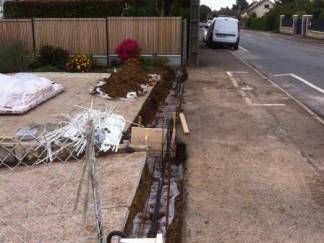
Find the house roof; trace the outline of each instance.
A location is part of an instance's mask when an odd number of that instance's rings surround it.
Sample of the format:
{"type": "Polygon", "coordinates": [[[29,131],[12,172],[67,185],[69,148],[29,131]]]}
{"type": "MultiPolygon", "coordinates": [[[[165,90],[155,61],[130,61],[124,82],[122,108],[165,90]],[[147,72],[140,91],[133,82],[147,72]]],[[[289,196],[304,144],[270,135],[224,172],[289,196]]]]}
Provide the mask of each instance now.
{"type": "Polygon", "coordinates": [[[262,0],[260,1],[256,1],[251,4],[247,9],[246,12],[248,12],[248,13],[254,10],[258,7],[266,2],[272,2],[270,3],[275,4],[271,1],[267,0],[262,0]]]}

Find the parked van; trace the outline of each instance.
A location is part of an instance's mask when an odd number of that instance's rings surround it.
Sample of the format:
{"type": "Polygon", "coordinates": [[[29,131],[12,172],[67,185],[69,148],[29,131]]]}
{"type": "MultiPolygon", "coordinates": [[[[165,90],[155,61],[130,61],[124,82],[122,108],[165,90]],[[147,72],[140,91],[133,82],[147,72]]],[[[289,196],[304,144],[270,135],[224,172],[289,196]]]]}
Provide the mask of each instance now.
{"type": "Polygon", "coordinates": [[[240,36],[239,21],[238,19],[231,17],[216,17],[218,18],[214,18],[213,22],[210,27],[209,30],[207,38],[207,45],[210,46],[232,46],[236,51],[239,47],[240,36]]]}

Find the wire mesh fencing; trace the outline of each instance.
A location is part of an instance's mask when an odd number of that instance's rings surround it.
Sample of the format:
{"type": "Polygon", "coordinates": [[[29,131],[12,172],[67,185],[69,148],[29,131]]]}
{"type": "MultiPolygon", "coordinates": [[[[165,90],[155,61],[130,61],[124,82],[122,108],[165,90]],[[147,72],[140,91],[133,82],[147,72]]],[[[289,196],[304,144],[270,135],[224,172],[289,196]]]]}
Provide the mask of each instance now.
{"type": "Polygon", "coordinates": [[[77,140],[71,139],[71,130],[64,130],[67,124],[66,122],[56,124],[38,125],[19,130],[14,136],[2,126],[0,130],[0,242],[103,242],[104,233],[101,210],[101,204],[99,182],[99,172],[97,166],[96,157],[97,145],[95,139],[96,133],[92,122],[90,121],[87,128],[83,130],[76,126],[74,130],[77,140]],[[54,142],[49,140],[49,135],[61,128],[61,133],[67,135],[57,138],[54,142]],[[80,137],[83,143],[79,145],[80,137]]]}

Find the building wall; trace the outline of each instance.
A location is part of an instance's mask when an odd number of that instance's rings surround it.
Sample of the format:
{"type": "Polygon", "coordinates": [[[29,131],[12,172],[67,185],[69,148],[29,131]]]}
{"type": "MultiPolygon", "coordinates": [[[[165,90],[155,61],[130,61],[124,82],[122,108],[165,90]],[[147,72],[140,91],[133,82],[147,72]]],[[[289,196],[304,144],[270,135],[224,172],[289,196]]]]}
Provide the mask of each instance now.
{"type": "Polygon", "coordinates": [[[324,32],[320,31],[318,31],[310,30],[309,27],[312,16],[313,15],[304,15],[303,17],[303,21],[305,21],[305,25],[306,27],[305,32],[305,36],[311,38],[319,39],[324,40],[324,32]]]}
{"type": "Polygon", "coordinates": [[[281,26],[280,29],[280,33],[289,34],[290,35],[294,35],[294,28],[290,27],[285,27],[281,26]]]}
{"type": "Polygon", "coordinates": [[[3,16],[3,6],[4,0],[0,0],[0,18],[4,17],[3,16]]]}
{"type": "Polygon", "coordinates": [[[311,38],[320,39],[324,40],[324,32],[317,31],[307,30],[306,32],[306,36],[311,38]]]}
{"type": "Polygon", "coordinates": [[[254,13],[258,16],[256,17],[261,17],[268,13],[274,6],[274,4],[270,1],[265,1],[265,2],[261,4],[252,11],[251,13],[254,13]],[[265,5],[269,5],[269,8],[265,8],[265,5]]]}

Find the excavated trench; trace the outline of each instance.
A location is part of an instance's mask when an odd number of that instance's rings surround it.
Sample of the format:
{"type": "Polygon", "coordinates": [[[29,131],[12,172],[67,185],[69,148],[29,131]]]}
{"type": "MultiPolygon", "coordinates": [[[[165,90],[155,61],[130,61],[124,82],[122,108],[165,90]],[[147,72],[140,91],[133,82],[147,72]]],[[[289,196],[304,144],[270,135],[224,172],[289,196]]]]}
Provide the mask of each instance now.
{"type": "MultiPolygon", "coordinates": [[[[152,237],[161,231],[166,235],[168,243],[175,242],[181,242],[181,233],[183,202],[183,174],[186,157],[186,150],[185,145],[180,143],[175,146],[166,146],[164,151],[149,151],[145,170],[142,176],[141,182],[134,200],[125,230],[131,237],[140,238],[152,237]]],[[[186,73],[182,70],[178,70],[175,76],[168,70],[161,73],[164,81],[157,84],[154,88],[149,98],[142,108],[137,121],[148,127],[157,128],[163,128],[167,130],[167,134],[172,137],[176,130],[174,126],[176,125],[173,120],[174,114],[180,110],[183,83],[186,78],[186,73]]],[[[162,144],[167,143],[168,138],[165,138],[166,142],[161,140],[162,144]]]]}

